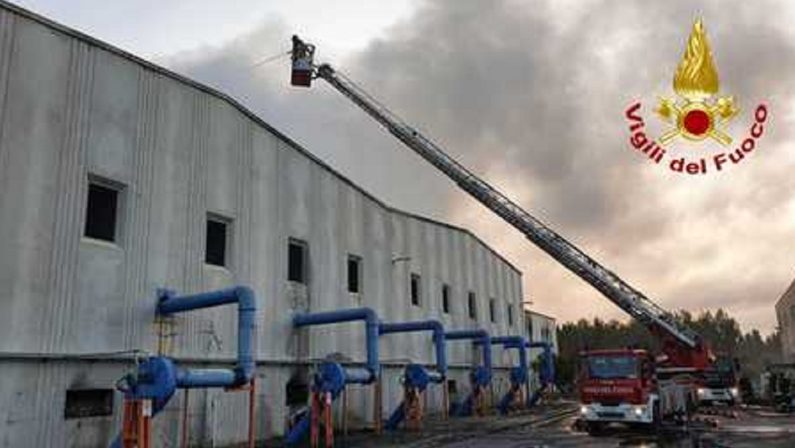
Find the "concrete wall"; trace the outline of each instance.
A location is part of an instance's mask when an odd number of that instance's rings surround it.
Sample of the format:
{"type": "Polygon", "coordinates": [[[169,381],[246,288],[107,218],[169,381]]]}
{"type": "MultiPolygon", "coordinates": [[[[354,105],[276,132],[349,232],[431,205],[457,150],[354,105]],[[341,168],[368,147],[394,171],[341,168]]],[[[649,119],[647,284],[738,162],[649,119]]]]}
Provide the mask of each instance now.
{"type": "MultiPolygon", "coordinates": [[[[0,413],[0,446],[102,446],[118,428],[119,396],[114,416],[64,421],[64,392],[70,388],[108,388],[131,367],[130,350],[155,351],[158,340],[154,318],[155,288],[168,287],[186,293],[249,284],[258,294],[258,435],[265,438],[282,433],[286,413],[284,387],[290,375],[304,364],[338,351],[355,361],[364,360],[363,330],[356,324],[292,331],[289,318],[293,312],[372,306],[386,322],[438,317],[450,329],[482,327],[496,335],[523,334],[521,273],[467,231],[394,210],[362,191],[226,96],[4,3],[0,3],[0,307],[0,413]],[[95,176],[121,185],[119,238],[114,244],[83,237],[88,183],[95,176]],[[216,267],[204,264],[205,219],[209,212],[231,220],[230,266],[216,267]],[[309,245],[309,286],[287,282],[287,239],[303,239],[309,245]],[[354,296],[346,290],[346,260],[349,253],[363,259],[363,292],[354,296]],[[409,274],[421,274],[422,306],[412,306],[409,299],[409,274]],[[466,292],[475,291],[480,312],[476,322],[466,315],[466,292]],[[441,312],[441,288],[446,282],[451,288],[451,314],[441,312]],[[489,322],[489,299],[498,302],[496,322],[489,322]],[[514,325],[507,325],[507,306],[514,307],[514,325]]],[[[170,331],[168,353],[184,363],[227,366],[235,356],[235,310],[220,308],[177,316],[170,331]]],[[[190,418],[194,442],[231,443],[245,438],[245,428],[233,421],[246,413],[244,394],[215,391],[192,392],[190,418]]],[[[398,403],[400,364],[410,360],[433,363],[432,345],[428,335],[396,335],[382,338],[382,357],[388,363],[384,388],[385,412],[398,403]]],[[[156,423],[156,446],[176,446],[180,400],[178,396],[156,423]]],[[[467,368],[478,359],[469,343],[453,343],[449,355],[460,390],[465,393],[467,368]]],[[[352,421],[370,421],[373,400],[369,389],[359,388],[350,393],[352,421]]],[[[515,361],[496,348],[496,365],[505,368],[515,361]]],[[[440,392],[431,391],[431,410],[438,410],[440,392]]],[[[507,386],[503,370],[495,381],[497,392],[507,386]]]]}
{"type": "Polygon", "coordinates": [[[793,282],[776,303],[775,308],[780,333],[782,350],[782,362],[795,362],[795,282],[793,282]]]}

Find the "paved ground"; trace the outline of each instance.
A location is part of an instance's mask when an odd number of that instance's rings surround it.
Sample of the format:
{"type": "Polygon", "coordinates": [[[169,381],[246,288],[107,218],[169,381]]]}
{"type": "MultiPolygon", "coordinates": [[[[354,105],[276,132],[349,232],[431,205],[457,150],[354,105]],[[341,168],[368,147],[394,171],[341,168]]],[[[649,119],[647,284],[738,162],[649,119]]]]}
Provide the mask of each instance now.
{"type": "Polygon", "coordinates": [[[456,419],[446,422],[428,422],[422,432],[414,433],[403,431],[378,437],[368,434],[357,434],[344,438],[338,435],[336,439],[338,447],[366,448],[381,447],[397,447],[422,448],[441,447],[464,448],[585,447],[594,448],[631,447],[666,448],[716,448],[795,447],[795,416],[778,414],[758,409],[750,409],[739,412],[739,418],[710,417],[718,421],[718,426],[714,428],[702,425],[688,432],[672,431],[657,435],[617,427],[607,429],[603,435],[595,438],[574,429],[576,408],[571,402],[545,406],[525,415],[506,418],[491,417],[463,419],[456,419]]]}

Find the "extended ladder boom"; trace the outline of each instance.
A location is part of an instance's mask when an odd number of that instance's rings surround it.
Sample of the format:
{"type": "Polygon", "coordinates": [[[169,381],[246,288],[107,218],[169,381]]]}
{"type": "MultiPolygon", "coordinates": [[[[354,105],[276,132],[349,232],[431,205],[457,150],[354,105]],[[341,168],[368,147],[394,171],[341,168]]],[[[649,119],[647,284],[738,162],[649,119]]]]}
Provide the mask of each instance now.
{"type": "Polygon", "coordinates": [[[521,232],[536,245],[578,276],[586,281],[623,310],[651,329],[669,336],[688,349],[698,349],[701,345],[699,334],[675,321],[672,315],[664,310],[609,270],[602,266],[565,239],[445,153],[440,147],[410,126],[349,79],[326,64],[315,66],[310,63],[315,48],[294,37],[293,64],[293,84],[308,86],[310,82],[296,83],[296,66],[299,71],[311,66],[311,76],[322,78],[360,107],[406,145],[448,176],[461,188],[521,232]]]}

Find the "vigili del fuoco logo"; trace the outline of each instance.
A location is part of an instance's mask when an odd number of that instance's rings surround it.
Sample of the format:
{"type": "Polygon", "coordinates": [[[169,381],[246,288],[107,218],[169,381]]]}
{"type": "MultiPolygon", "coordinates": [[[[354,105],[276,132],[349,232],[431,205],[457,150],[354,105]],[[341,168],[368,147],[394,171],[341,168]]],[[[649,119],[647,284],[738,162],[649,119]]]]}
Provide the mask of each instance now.
{"type": "Polygon", "coordinates": [[[721,171],[749,159],[763,135],[768,117],[768,106],[764,103],[758,104],[753,110],[752,118],[742,139],[736,141],[725,128],[739,115],[741,109],[736,97],[719,93],[719,77],[702,21],[698,19],[694,24],[683,55],[674,75],[673,86],[676,97],[661,97],[653,110],[666,129],[658,138],[650,136],[642,112],[642,101],[633,102],[625,111],[630,133],[629,141],[633,149],[659,166],[667,166],[671,171],[695,175],[721,171]]]}

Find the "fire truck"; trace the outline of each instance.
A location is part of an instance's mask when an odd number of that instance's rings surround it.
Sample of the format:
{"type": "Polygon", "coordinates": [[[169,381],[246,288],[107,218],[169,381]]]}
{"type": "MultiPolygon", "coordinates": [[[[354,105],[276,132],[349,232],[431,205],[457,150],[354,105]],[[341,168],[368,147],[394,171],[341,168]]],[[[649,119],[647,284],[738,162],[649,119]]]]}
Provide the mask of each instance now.
{"type": "Polygon", "coordinates": [[[578,374],[581,420],[590,434],[599,434],[607,424],[618,423],[657,429],[662,422],[684,423],[698,404],[697,387],[699,377],[692,368],[662,368],[657,359],[646,350],[628,348],[623,349],[596,350],[581,352],[578,374]]]}
{"type": "Polygon", "coordinates": [[[457,161],[436,144],[383,105],[353,81],[328,64],[316,64],[314,60],[315,46],[293,35],[291,85],[309,88],[316,79],[321,79],[350,100],[379,123],[391,134],[453,181],[456,185],[519,231],[534,244],[576,275],[585,281],[633,318],[645,325],[661,342],[663,354],[653,359],[646,352],[617,350],[611,354],[595,352],[584,355],[585,363],[594,362],[594,369],[587,372],[608,372],[610,368],[628,368],[615,378],[599,378],[597,373],[588,380],[592,383],[586,390],[583,416],[586,420],[607,418],[618,419],[620,412],[603,410],[619,404],[622,417],[647,420],[680,416],[692,409],[699,374],[711,364],[712,356],[708,346],[696,332],[676,320],[674,316],[616,275],[457,161]],[[655,405],[661,410],[655,413],[655,405]]]}
{"type": "Polygon", "coordinates": [[[739,373],[740,367],[737,359],[725,354],[718,354],[715,358],[714,362],[703,371],[698,385],[697,394],[699,403],[706,405],[722,404],[732,406],[736,404],[740,401],[739,379],[739,373]]]}

